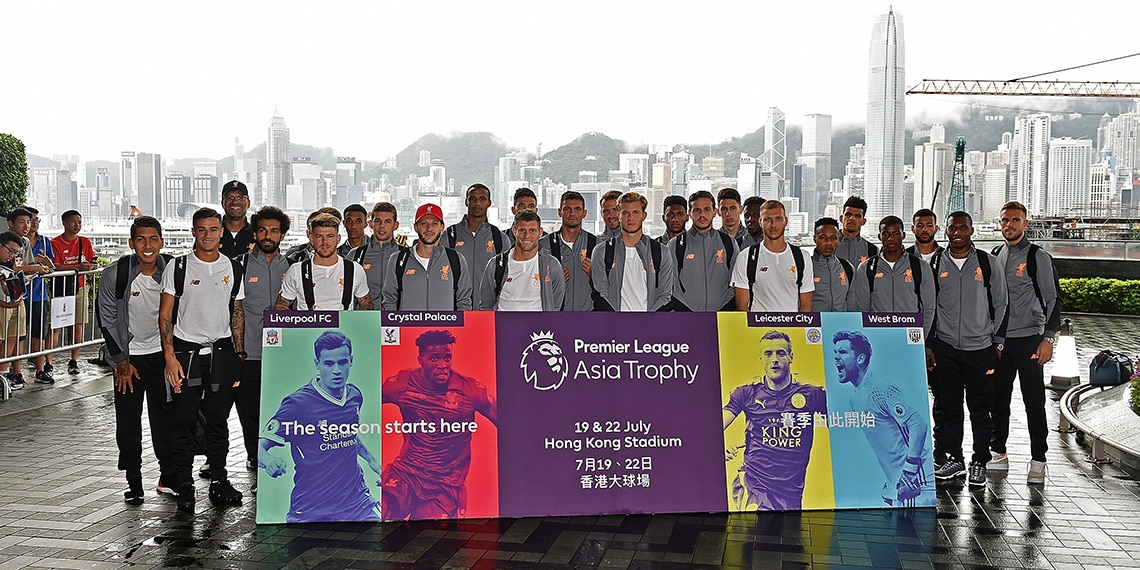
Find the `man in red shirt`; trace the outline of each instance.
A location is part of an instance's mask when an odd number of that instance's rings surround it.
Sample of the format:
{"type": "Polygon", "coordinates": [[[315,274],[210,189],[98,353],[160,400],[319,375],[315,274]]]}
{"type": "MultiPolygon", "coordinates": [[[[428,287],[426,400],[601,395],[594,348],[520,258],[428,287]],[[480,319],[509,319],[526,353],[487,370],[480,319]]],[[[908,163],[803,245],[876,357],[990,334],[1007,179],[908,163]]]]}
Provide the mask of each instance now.
{"type": "MultiPolygon", "coordinates": [[[[57,271],[77,270],[81,272],[95,270],[98,266],[91,242],[88,238],[78,235],[82,227],[82,216],[77,210],[69,210],[60,215],[64,232],[51,240],[54,256],[53,260],[57,271]]],[[[88,289],[84,275],[54,278],[53,297],[76,296],[74,332],[73,344],[83,343],[85,318],[88,312],[88,289]]],[[[71,352],[68,364],[68,374],[79,374],[78,360],[80,349],[75,347],[71,352]]],[[[54,329],[53,333],[52,346],[58,346],[60,329],[54,329]]]]}

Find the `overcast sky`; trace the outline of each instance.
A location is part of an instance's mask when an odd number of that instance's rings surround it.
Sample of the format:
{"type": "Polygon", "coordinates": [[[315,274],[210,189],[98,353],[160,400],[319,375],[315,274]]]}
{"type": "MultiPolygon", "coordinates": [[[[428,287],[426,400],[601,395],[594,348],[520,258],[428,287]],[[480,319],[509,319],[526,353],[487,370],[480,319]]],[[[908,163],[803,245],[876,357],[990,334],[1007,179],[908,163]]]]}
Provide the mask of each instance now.
{"type": "MultiPolygon", "coordinates": [[[[645,143],[715,142],[760,128],[769,106],[779,106],[796,125],[805,113],[831,113],[837,125],[864,122],[869,41],[873,19],[888,10],[888,2],[817,0],[699,2],[695,1],[449,2],[256,2],[197,0],[193,2],[21,2],[5,7],[0,42],[5,64],[0,100],[0,130],[21,138],[33,155],[78,154],[82,160],[117,160],[120,150],[159,152],[165,157],[229,157],[236,136],[249,148],[263,142],[275,107],[284,116],[294,142],[335,148],[337,154],[377,160],[394,154],[427,132],[490,131],[516,147],[552,149],[590,130],[645,143]]],[[[964,0],[953,3],[904,0],[893,3],[904,23],[907,85],[925,78],[1009,79],[1139,52],[1138,36],[1120,21],[1136,14],[1135,0],[1114,0],[1062,6],[1035,0],[964,0]]],[[[1140,81],[1140,57],[1043,79],[1140,81]]],[[[962,99],[910,95],[907,102],[908,122],[961,109],[962,99]]]]}

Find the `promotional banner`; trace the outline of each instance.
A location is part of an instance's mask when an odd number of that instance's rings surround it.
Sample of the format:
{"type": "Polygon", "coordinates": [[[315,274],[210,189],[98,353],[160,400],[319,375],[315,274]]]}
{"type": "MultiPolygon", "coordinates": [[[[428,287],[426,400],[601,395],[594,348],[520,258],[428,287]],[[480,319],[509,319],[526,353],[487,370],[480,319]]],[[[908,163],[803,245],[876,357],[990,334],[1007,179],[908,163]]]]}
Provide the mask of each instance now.
{"type": "Polygon", "coordinates": [[[921,315],[860,313],[698,313],[282,312],[265,314],[261,437],[257,522],[404,520],[641,513],[920,507],[935,505],[930,418],[921,315]]]}
{"type": "Polygon", "coordinates": [[[383,456],[383,513],[386,520],[498,517],[499,513],[498,411],[496,389],[496,315],[492,312],[383,311],[382,322],[384,451],[383,456]]]}
{"type": "Polygon", "coordinates": [[[500,462],[501,515],[514,517],[556,514],[717,511],[725,509],[718,388],[719,374],[715,313],[545,313],[541,314],[499,313],[497,319],[500,414],[500,462]]]}
{"type": "Polygon", "coordinates": [[[246,339],[263,345],[261,410],[262,428],[260,439],[256,519],[258,523],[352,521],[380,520],[381,394],[379,312],[290,311],[266,311],[262,339],[246,339]]]}

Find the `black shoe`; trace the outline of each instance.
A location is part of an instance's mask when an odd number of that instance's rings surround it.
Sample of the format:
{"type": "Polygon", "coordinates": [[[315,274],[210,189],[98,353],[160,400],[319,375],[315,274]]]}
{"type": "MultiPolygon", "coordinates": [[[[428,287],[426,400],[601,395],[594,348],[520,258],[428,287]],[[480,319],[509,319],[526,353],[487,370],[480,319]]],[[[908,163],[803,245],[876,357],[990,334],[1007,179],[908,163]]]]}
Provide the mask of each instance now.
{"type": "Polygon", "coordinates": [[[46,362],[44,368],[44,372],[46,372],[50,374],[54,371],[54,367],[52,363],[49,361],[50,362],[46,362]]]}
{"type": "Polygon", "coordinates": [[[77,361],[73,359],[74,360],[69,360],[68,365],[68,373],[72,375],[78,375],[80,372],[79,366],[77,361]]]}
{"type": "Polygon", "coordinates": [[[139,479],[132,479],[128,480],[128,489],[124,494],[124,500],[127,504],[136,506],[144,503],[144,492],[141,478],[139,479]]]}
{"type": "Polygon", "coordinates": [[[41,384],[49,385],[55,383],[55,381],[46,369],[35,374],[35,382],[41,384]]]}
{"type": "Polygon", "coordinates": [[[7,377],[9,381],[10,387],[12,391],[23,389],[27,384],[23,377],[21,373],[9,373],[7,377]]]}
{"type": "Polygon", "coordinates": [[[207,479],[211,479],[211,469],[209,464],[207,462],[198,472],[199,478],[207,479]]]}
{"type": "Polygon", "coordinates": [[[213,481],[209,488],[209,498],[214,504],[223,505],[227,504],[232,505],[240,505],[243,497],[242,493],[234,488],[228,480],[213,481]]]}
{"type": "Polygon", "coordinates": [[[194,484],[187,483],[180,486],[177,497],[177,507],[179,511],[189,514],[194,514],[195,508],[195,493],[194,484]]]}

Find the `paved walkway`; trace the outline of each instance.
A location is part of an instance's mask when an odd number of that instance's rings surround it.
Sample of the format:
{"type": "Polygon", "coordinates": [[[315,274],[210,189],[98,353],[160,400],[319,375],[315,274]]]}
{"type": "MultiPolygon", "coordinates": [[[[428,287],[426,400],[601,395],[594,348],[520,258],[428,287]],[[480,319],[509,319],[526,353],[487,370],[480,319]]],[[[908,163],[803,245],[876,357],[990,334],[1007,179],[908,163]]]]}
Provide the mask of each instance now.
{"type": "MultiPolygon", "coordinates": [[[[238,508],[216,509],[205,500],[204,484],[199,489],[198,513],[193,517],[177,514],[173,501],[149,493],[143,506],[130,508],[122,502],[123,479],[116,469],[110,379],[88,364],[78,380],[66,378],[52,387],[28,387],[0,406],[0,569],[29,567],[62,568],[181,567],[216,568],[648,568],[681,569],[717,567],[734,568],[872,567],[877,568],[1140,568],[1140,484],[1112,465],[1094,465],[1083,460],[1088,451],[1067,435],[1052,433],[1047,485],[1030,488],[1023,483],[1028,441],[1024,424],[1014,421],[1010,445],[1014,466],[1008,476],[992,476],[986,491],[969,493],[961,483],[939,487],[937,509],[745,514],[701,514],[477,520],[446,522],[255,526],[252,499],[238,508]]],[[[1075,316],[1082,364],[1102,347],[1116,347],[1140,353],[1140,320],[1075,316]]],[[[237,444],[229,465],[236,486],[247,491],[254,475],[241,469],[245,458],[237,444]]],[[[1057,405],[1051,402],[1049,413],[1053,426],[1058,420],[1057,405]]],[[[148,486],[158,478],[154,468],[144,473],[148,486]]]]}

